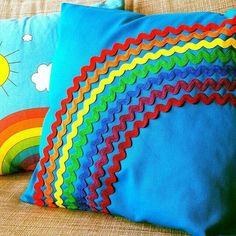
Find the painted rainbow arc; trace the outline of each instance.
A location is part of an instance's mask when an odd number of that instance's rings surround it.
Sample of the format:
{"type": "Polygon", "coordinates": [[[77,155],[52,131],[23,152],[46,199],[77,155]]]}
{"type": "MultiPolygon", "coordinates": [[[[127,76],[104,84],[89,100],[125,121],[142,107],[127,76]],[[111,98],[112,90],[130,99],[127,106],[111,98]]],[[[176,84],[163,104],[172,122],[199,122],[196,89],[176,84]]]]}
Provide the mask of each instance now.
{"type": "Polygon", "coordinates": [[[18,171],[18,167],[19,167],[25,170],[33,170],[39,159],[39,144],[40,138],[42,131],[42,127],[43,121],[48,110],[48,108],[32,108],[34,109],[23,110],[12,114],[0,120],[0,175],[4,174],[8,174],[14,171],[18,171]]]}

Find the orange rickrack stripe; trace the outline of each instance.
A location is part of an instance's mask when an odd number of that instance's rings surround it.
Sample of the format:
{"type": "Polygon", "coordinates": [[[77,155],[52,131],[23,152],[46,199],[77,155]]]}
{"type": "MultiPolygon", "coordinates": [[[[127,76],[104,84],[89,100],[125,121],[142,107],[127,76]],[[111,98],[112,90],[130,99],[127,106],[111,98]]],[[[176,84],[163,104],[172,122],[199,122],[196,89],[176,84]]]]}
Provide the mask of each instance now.
{"type": "Polygon", "coordinates": [[[161,41],[156,39],[152,40],[149,44],[143,42],[136,48],[129,48],[125,54],[116,56],[113,61],[108,61],[104,63],[104,67],[98,69],[94,72],[94,76],[87,79],[86,81],[86,85],[78,91],[80,96],[72,100],[72,107],[67,111],[66,115],[66,119],[61,123],[62,129],[58,132],[57,137],[57,141],[53,147],[53,153],[50,157],[50,164],[48,168],[47,167],[47,172],[48,176],[45,180],[45,184],[46,188],[45,189],[44,194],[46,198],[45,201],[48,206],[54,207],[53,200],[51,196],[53,189],[51,185],[54,179],[53,172],[56,168],[55,160],[60,156],[58,151],[62,144],[63,144],[62,137],[66,134],[67,130],[66,128],[68,124],[70,124],[72,120],[72,116],[77,110],[77,106],[84,98],[84,94],[91,89],[91,84],[96,83],[98,80],[100,75],[106,74],[110,68],[116,67],[121,61],[128,61],[131,55],[139,55],[142,50],[151,50],[154,46],[162,47],[168,44],[174,45],[181,41],[187,42],[194,38],[199,39],[203,39],[206,37],[216,37],[222,34],[229,36],[232,36],[236,31],[236,26],[233,26],[231,29],[223,27],[219,27],[218,31],[207,31],[203,33],[194,32],[188,35],[182,35],[184,34],[179,35],[175,38],[171,38],[169,37],[165,38],[161,41]]]}

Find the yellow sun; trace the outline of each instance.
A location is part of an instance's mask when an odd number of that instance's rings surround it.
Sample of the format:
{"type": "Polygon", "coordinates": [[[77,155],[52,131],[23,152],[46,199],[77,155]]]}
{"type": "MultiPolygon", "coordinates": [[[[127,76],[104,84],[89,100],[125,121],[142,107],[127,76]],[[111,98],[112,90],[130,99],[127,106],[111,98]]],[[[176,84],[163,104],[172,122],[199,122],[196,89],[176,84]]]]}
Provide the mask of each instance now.
{"type": "MultiPolygon", "coordinates": [[[[6,82],[8,81],[12,83],[15,87],[17,85],[9,78],[11,73],[17,74],[18,72],[15,71],[11,69],[11,67],[13,64],[17,64],[21,62],[19,61],[13,61],[13,62],[8,60],[7,58],[18,52],[20,50],[16,50],[6,55],[0,54],[0,86],[7,96],[8,96],[8,93],[4,87],[6,82]]],[[[2,46],[2,42],[0,42],[0,47],[2,46]]]]}
{"type": "Polygon", "coordinates": [[[0,54],[0,86],[2,86],[7,80],[9,76],[10,72],[10,66],[8,61],[4,56],[0,54]]]}

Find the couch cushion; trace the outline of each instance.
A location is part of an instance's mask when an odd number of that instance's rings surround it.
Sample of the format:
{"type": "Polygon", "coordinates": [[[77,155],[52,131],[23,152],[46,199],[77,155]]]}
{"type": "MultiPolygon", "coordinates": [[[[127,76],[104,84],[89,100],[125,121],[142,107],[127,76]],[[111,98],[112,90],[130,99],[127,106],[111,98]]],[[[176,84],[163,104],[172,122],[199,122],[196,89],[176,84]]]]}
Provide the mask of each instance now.
{"type": "Polygon", "coordinates": [[[166,13],[171,12],[180,12],[203,11],[212,11],[224,13],[226,11],[230,8],[232,8],[236,7],[236,1],[234,0],[197,0],[199,1],[193,0],[141,0],[143,1],[137,0],[126,0],[125,3],[125,8],[128,10],[133,11],[144,14],[166,13]]]}

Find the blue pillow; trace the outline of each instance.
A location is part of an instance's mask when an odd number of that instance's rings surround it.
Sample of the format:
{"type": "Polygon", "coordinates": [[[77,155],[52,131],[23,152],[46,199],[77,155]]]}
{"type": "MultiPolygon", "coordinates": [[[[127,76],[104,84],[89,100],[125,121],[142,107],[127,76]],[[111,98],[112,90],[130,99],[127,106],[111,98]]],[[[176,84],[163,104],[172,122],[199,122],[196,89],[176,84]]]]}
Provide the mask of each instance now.
{"type": "MultiPolygon", "coordinates": [[[[18,20],[0,20],[0,98],[1,103],[0,122],[0,175],[7,174],[22,170],[33,170],[39,159],[39,149],[38,149],[42,128],[43,121],[49,106],[48,96],[49,84],[52,62],[57,40],[57,27],[59,19],[59,13],[42,16],[35,16],[18,20]]],[[[110,0],[94,5],[98,7],[123,8],[123,0],[110,0]]]]}
{"type": "Polygon", "coordinates": [[[214,235],[227,232],[236,233],[234,228],[236,216],[236,99],[235,95],[236,81],[236,39],[236,13],[230,16],[210,12],[144,16],[136,13],[63,4],[60,25],[59,42],[53,64],[50,92],[50,108],[45,120],[40,148],[41,157],[28,186],[20,200],[41,206],[60,207],[95,211],[123,216],[134,221],[143,221],[184,230],[193,235],[214,235]]]}
{"type": "Polygon", "coordinates": [[[48,98],[49,82],[53,53],[54,55],[57,36],[57,26],[59,14],[52,14],[45,16],[35,16],[18,20],[0,20],[0,67],[3,72],[0,77],[0,99],[1,103],[0,124],[0,175],[4,174],[8,174],[23,170],[33,170],[38,162],[39,156],[39,145],[43,121],[49,106],[48,98]]]}

